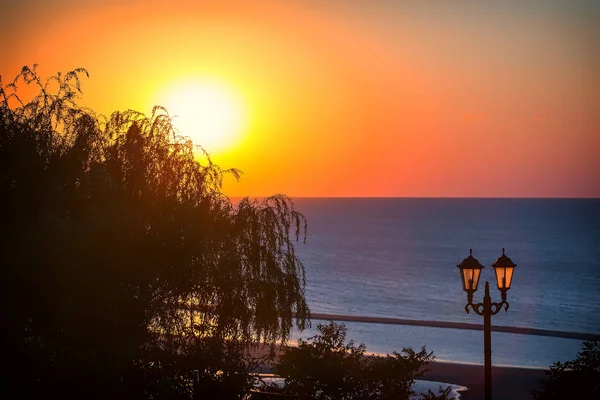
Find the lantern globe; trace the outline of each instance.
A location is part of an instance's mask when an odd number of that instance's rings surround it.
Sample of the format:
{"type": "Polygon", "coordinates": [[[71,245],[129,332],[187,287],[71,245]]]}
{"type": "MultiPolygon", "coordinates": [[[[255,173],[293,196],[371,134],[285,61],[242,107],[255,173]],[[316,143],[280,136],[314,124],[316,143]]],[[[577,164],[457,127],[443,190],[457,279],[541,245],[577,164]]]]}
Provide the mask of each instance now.
{"type": "Polygon", "coordinates": [[[463,290],[469,294],[473,294],[477,289],[478,284],[481,272],[484,267],[480,264],[478,260],[472,256],[472,249],[470,249],[470,255],[461,262],[457,267],[459,268],[463,287],[463,290]]]}
{"type": "Polygon", "coordinates": [[[505,255],[505,250],[503,247],[502,251],[502,255],[491,265],[495,271],[497,286],[499,290],[504,292],[510,289],[513,275],[514,269],[517,265],[513,263],[509,257],[505,255]]]}

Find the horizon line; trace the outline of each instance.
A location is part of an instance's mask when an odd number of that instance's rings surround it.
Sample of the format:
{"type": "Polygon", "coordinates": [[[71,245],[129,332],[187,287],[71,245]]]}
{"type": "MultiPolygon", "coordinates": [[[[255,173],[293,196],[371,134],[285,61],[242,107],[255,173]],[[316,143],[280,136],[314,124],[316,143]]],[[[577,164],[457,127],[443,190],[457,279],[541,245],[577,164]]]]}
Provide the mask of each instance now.
{"type": "Polygon", "coordinates": [[[555,197],[543,196],[539,197],[533,196],[521,196],[517,197],[513,196],[295,196],[282,193],[275,193],[277,194],[265,195],[232,195],[227,197],[234,198],[265,198],[280,195],[284,195],[292,199],[485,199],[528,200],[600,200],[600,197],[575,197],[565,196],[555,197]]]}

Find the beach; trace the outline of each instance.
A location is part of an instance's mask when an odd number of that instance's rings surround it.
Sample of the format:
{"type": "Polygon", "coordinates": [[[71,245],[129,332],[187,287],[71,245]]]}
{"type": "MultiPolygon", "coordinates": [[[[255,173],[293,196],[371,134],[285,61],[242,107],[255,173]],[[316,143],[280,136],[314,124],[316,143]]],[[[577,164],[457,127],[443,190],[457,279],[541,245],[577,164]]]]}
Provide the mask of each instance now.
{"type": "MultiPolygon", "coordinates": [[[[532,400],[531,390],[539,388],[540,380],[544,378],[545,370],[541,369],[501,366],[492,367],[492,399],[497,400],[532,400]]],[[[443,362],[434,362],[427,366],[431,369],[421,380],[444,382],[464,386],[469,389],[460,392],[460,400],[484,400],[484,369],[483,365],[443,362]]]]}

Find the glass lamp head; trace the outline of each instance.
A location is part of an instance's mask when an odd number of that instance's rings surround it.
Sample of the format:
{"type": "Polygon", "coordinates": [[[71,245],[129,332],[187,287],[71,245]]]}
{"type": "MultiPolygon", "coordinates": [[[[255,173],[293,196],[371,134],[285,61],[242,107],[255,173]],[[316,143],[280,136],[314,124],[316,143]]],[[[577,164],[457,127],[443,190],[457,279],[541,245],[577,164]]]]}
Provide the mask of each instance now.
{"type": "Polygon", "coordinates": [[[463,287],[463,290],[469,294],[473,294],[477,289],[478,284],[481,272],[483,268],[479,261],[472,256],[472,249],[470,249],[470,255],[461,262],[457,267],[459,268],[463,287]]]}
{"type": "Polygon", "coordinates": [[[505,292],[510,289],[513,275],[514,269],[517,265],[513,263],[511,259],[505,255],[505,250],[503,247],[502,251],[502,255],[491,265],[495,271],[497,286],[500,291],[505,292]]]}

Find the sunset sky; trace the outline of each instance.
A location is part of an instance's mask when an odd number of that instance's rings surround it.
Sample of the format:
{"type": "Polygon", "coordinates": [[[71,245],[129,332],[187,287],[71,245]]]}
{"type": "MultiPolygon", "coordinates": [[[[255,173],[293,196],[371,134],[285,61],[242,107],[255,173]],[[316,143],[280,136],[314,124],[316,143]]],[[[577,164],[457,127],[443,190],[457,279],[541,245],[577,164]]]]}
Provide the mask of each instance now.
{"type": "MultiPolygon", "coordinates": [[[[0,74],[4,83],[13,79],[23,66],[38,63],[43,76],[84,66],[91,75],[83,83],[82,103],[103,113],[132,108],[150,114],[153,105],[193,106],[224,100],[223,114],[235,135],[226,143],[206,141],[207,150],[223,168],[236,167],[244,172],[241,182],[226,181],[225,192],[234,196],[284,193],[291,196],[534,197],[600,197],[600,1],[506,1],[270,0],[170,1],[62,0],[1,1],[0,74]],[[209,87],[207,99],[196,98],[184,88],[209,87]]],[[[184,112],[167,107],[171,114],[184,112]]]]}

